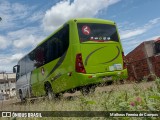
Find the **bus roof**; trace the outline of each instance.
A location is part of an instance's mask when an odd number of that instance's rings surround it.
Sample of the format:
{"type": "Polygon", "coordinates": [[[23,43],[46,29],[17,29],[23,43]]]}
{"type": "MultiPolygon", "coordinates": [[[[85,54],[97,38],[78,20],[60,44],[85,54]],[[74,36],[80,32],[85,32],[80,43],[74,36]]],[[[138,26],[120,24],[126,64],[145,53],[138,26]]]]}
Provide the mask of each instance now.
{"type": "Polygon", "coordinates": [[[83,23],[89,23],[87,22],[92,23],[100,23],[113,24],[114,26],[115,22],[114,21],[101,19],[93,18],[74,18],[76,19],[72,19],[68,21],[72,21],[80,23],[83,22],[81,23],[85,22],[83,23]]]}

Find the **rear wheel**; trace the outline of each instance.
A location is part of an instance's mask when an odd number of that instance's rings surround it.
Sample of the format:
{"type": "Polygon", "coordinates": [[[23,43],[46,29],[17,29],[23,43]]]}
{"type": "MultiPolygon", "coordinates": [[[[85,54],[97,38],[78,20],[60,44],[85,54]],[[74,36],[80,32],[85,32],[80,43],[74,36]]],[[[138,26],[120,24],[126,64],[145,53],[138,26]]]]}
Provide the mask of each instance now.
{"type": "Polygon", "coordinates": [[[55,96],[52,89],[50,87],[47,91],[47,98],[50,100],[52,100],[56,97],[55,96]]]}
{"type": "Polygon", "coordinates": [[[48,100],[52,100],[56,97],[55,96],[53,92],[52,88],[50,84],[46,84],[45,86],[46,94],[48,100]]]}
{"type": "Polygon", "coordinates": [[[48,81],[44,86],[46,93],[47,99],[50,100],[56,100],[61,99],[62,95],[61,93],[55,94],[52,88],[50,83],[48,81]]]}
{"type": "Polygon", "coordinates": [[[25,102],[26,100],[27,99],[23,98],[23,95],[21,90],[19,90],[19,97],[21,101],[21,102],[25,102]]]}
{"type": "Polygon", "coordinates": [[[96,86],[86,86],[84,87],[80,90],[83,95],[86,95],[94,93],[96,86]]]}

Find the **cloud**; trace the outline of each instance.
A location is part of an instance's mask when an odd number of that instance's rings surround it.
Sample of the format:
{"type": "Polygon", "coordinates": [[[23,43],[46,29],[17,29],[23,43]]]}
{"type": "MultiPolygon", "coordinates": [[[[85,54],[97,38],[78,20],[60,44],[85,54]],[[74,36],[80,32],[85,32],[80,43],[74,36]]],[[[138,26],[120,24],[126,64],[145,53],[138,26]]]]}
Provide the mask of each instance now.
{"type": "Polygon", "coordinates": [[[35,43],[35,38],[36,40],[35,36],[31,35],[27,36],[26,34],[23,38],[19,38],[18,40],[14,40],[13,45],[17,48],[25,48],[31,46],[35,43]]]}
{"type": "Polygon", "coordinates": [[[18,28],[18,29],[24,25],[24,26],[29,23],[38,22],[40,22],[44,14],[43,10],[39,10],[37,6],[28,6],[28,5],[15,2],[12,3],[8,1],[2,0],[4,1],[0,2],[0,17],[2,17],[2,20],[0,26],[1,29],[0,32],[3,28],[3,30],[8,29],[6,30],[14,29],[18,28]]]}
{"type": "Polygon", "coordinates": [[[0,36],[0,49],[5,49],[11,44],[10,41],[6,41],[8,40],[4,37],[2,36],[0,36]]]}
{"type": "Polygon", "coordinates": [[[41,29],[37,29],[37,27],[27,27],[27,28],[16,30],[18,31],[13,31],[8,33],[8,38],[10,38],[13,42],[13,46],[18,49],[24,49],[28,47],[32,47],[32,48],[36,46],[38,43],[39,42],[43,40],[45,38],[43,34],[42,35],[42,31],[41,29]]]}
{"type": "Polygon", "coordinates": [[[11,68],[16,64],[18,63],[16,62],[24,56],[24,53],[15,53],[17,54],[10,55],[0,56],[0,63],[4,63],[2,64],[0,64],[0,71],[2,71],[13,72],[11,71],[12,69],[11,68]]]}
{"type": "Polygon", "coordinates": [[[160,18],[155,18],[155,19],[148,21],[152,24],[156,24],[160,22],[160,18]]]}
{"type": "Polygon", "coordinates": [[[1,54],[0,59],[1,64],[3,61],[3,64],[7,64],[12,62],[16,62],[24,56],[24,53],[15,53],[17,54],[3,56],[1,54]]]}
{"type": "Polygon", "coordinates": [[[116,3],[120,1],[121,0],[74,0],[71,4],[70,0],[66,0],[68,1],[62,1],[53,6],[52,7],[52,8],[46,11],[43,21],[43,25],[44,29],[48,31],[52,31],[54,30],[68,20],[72,18],[83,17],[92,17],[96,15],[101,10],[108,7],[109,6],[116,3]]]}
{"type": "Polygon", "coordinates": [[[155,40],[159,38],[160,36],[160,35],[156,35],[158,36],[153,36],[146,39],[143,41],[151,40],[155,40]]]}
{"type": "Polygon", "coordinates": [[[130,30],[122,31],[121,34],[121,39],[125,39],[133,37],[144,33],[148,30],[144,28],[137,28],[139,29],[130,30]]]}
{"type": "MultiPolygon", "coordinates": [[[[134,27],[131,28],[127,28],[129,29],[125,30],[120,29],[120,35],[122,40],[124,40],[131,39],[131,38],[145,33],[155,26],[157,23],[160,23],[160,18],[157,18],[153,19],[149,21],[147,22],[149,23],[147,23],[142,26],[138,26],[137,28],[132,28],[134,27]]],[[[135,23],[133,23],[125,22],[125,26],[130,26],[128,25],[134,24],[135,26],[135,23]]]]}
{"type": "Polygon", "coordinates": [[[38,12],[33,13],[27,20],[31,22],[40,21],[43,17],[44,15],[42,11],[38,11],[38,12]]]}
{"type": "Polygon", "coordinates": [[[2,1],[0,4],[0,15],[2,18],[2,20],[0,26],[2,30],[7,29],[9,28],[18,26],[19,25],[15,22],[18,20],[20,20],[24,18],[29,14],[29,10],[28,6],[22,5],[24,4],[16,3],[11,3],[7,1],[2,1]]]}
{"type": "Polygon", "coordinates": [[[3,56],[1,54],[0,58],[0,62],[6,63],[13,62],[17,61],[18,60],[24,56],[24,53],[15,53],[17,54],[3,56]],[[5,60],[5,61],[4,62],[4,60],[5,60]]]}
{"type": "Polygon", "coordinates": [[[24,55],[24,53],[17,53],[13,55],[10,57],[10,62],[15,62],[22,58],[24,55]]]}

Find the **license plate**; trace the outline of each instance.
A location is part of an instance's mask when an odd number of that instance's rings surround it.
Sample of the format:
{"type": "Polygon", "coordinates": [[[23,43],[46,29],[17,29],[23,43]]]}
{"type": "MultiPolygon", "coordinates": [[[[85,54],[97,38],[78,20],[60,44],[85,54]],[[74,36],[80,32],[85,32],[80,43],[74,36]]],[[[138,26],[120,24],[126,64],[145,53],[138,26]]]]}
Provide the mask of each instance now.
{"type": "Polygon", "coordinates": [[[115,71],[116,70],[122,70],[122,64],[114,64],[115,71]]]}
{"type": "Polygon", "coordinates": [[[103,77],[104,82],[105,81],[112,80],[112,79],[111,75],[110,77],[103,77]]]}

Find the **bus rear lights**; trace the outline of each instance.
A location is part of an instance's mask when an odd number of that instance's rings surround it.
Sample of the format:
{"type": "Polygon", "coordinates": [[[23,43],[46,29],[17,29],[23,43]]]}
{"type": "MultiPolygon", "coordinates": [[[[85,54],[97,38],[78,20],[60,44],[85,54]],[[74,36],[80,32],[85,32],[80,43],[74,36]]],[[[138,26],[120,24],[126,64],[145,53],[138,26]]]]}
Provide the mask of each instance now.
{"type": "Polygon", "coordinates": [[[76,61],[75,68],[76,72],[82,73],[86,73],[85,69],[83,64],[82,57],[81,53],[80,53],[76,55],[76,61]]]}

